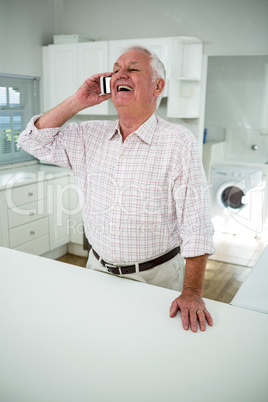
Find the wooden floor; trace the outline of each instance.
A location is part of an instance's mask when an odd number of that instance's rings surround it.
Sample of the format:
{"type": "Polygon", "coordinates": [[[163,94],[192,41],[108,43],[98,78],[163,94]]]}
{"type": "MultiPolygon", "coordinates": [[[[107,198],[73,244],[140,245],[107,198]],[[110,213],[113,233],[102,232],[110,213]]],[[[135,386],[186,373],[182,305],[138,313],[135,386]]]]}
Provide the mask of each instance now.
{"type": "MultiPolygon", "coordinates": [[[[208,260],[204,284],[204,289],[203,296],[206,298],[226,303],[230,303],[231,301],[243,282],[251,271],[251,268],[246,267],[237,265],[223,263],[218,261],[208,260]]],[[[67,254],[57,260],[76,265],[82,267],[86,267],[87,258],[73,255],[67,254]]]]}
{"type": "Polygon", "coordinates": [[[204,289],[203,296],[206,298],[226,303],[230,303],[240,287],[251,271],[251,268],[227,263],[220,262],[212,260],[208,260],[207,265],[204,284],[204,289]]]}

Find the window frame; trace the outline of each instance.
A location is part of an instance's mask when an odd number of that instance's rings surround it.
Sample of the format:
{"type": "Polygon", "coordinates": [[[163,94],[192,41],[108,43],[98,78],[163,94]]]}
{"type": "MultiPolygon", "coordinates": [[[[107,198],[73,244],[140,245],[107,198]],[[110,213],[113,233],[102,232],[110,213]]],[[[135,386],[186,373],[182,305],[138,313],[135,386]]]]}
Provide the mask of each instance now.
{"type": "Polygon", "coordinates": [[[4,129],[2,131],[0,125],[0,165],[36,159],[33,156],[27,153],[17,146],[17,138],[19,133],[24,130],[31,117],[40,113],[40,77],[23,76],[6,74],[0,74],[0,87],[5,87],[7,94],[7,101],[6,105],[0,104],[0,115],[7,114],[10,118],[10,152],[6,152],[6,146],[4,143],[4,136],[7,134],[4,129]],[[9,88],[19,89],[20,97],[20,102],[18,107],[10,105],[8,96],[9,88]],[[19,130],[14,128],[14,113],[21,113],[21,122],[19,130]]]}

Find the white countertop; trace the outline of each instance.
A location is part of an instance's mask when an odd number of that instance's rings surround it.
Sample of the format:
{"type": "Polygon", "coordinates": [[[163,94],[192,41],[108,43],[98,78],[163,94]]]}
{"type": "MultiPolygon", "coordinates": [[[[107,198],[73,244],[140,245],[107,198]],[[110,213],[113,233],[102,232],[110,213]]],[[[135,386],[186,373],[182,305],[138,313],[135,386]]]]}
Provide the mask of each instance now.
{"type": "Polygon", "coordinates": [[[263,152],[264,150],[260,147],[258,152],[254,151],[248,152],[248,148],[237,148],[235,154],[231,154],[227,149],[229,145],[226,141],[214,141],[212,142],[208,142],[203,145],[203,149],[204,163],[209,162],[210,165],[228,165],[237,166],[254,167],[262,169],[268,169],[268,154],[266,157],[263,152]]]}
{"type": "Polygon", "coordinates": [[[116,277],[0,247],[0,314],[1,320],[0,343],[0,400],[16,402],[108,402],[179,402],[250,402],[255,401],[264,402],[268,401],[268,315],[213,301],[206,300],[207,307],[214,319],[214,325],[203,332],[183,331],[179,317],[169,318],[169,306],[177,296],[177,292],[116,277]]]}
{"type": "Polygon", "coordinates": [[[231,302],[231,304],[235,306],[242,307],[266,313],[268,314],[268,245],[263,252],[247,278],[243,283],[240,288],[231,302]]]}
{"type": "Polygon", "coordinates": [[[246,160],[241,158],[239,161],[238,158],[234,158],[234,159],[229,158],[224,160],[222,159],[220,159],[211,161],[211,165],[222,165],[244,167],[248,167],[265,170],[268,170],[268,164],[266,163],[250,161],[251,160],[246,161],[246,160]]]}
{"type": "Polygon", "coordinates": [[[0,170],[0,190],[3,190],[7,188],[19,186],[36,182],[66,176],[71,174],[71,170],[52,165],[44,164],[34,164],[29,166],[22,166],[15,168],[4,170],[0,170]]]}

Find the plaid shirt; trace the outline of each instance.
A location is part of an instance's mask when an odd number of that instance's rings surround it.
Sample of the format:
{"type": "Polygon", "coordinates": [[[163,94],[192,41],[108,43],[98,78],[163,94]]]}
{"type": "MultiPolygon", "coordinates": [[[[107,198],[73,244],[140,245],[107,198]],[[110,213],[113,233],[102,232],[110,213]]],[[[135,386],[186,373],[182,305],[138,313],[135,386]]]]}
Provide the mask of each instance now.
{"type": "Polygon", "coordinates": [[[184,258],[215,253],[213,242],[213,229],[211,221],[208,187],[194,136],[185,127],[167,122],[153,114],[150,118],[123,142],[118,121],[88,121],[80,124],[70,123],[64,129],[54,128],[38,130],[33,123],[39,116],[34,117],[19,137],[19,145],[27,152],[44,161],[72,169],[77,185],[86,235],[91,245],[103,259],[111,263],[144,261],[180,245],[184,258]]]}

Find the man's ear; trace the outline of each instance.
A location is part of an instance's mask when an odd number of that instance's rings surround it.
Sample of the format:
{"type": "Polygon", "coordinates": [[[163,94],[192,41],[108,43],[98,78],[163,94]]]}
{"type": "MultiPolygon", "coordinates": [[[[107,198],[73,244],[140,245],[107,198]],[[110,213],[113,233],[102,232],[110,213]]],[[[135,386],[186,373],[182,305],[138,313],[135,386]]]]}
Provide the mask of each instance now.
{"type": "Polygon", "coordinates": [[[164,90],[165,84],[165,80],[161,78],[158,78],[155,82],[155,89],[154,94],[155,96],[159,96],[162,92],[164,90]]]}

